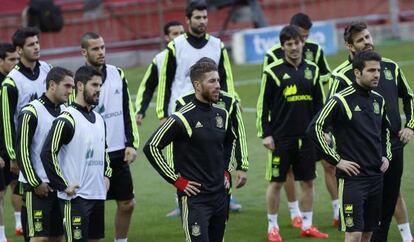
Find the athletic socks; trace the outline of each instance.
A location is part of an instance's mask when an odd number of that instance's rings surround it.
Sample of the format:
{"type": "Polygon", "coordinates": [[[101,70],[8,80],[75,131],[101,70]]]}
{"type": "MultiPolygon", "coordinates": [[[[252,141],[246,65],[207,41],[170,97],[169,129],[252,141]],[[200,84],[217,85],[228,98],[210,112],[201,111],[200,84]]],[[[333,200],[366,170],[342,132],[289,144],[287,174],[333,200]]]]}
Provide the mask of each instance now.
{"type": "Polygon", "coordinates": [[[270,232],[272,228],[272,227],[276,227],[276,229],[280,229],[279,228],[277,221],[277,216],[279,215],[275,214],[267,214],[268,222],[268,232],[270,232]]]}
{"type": "Polygon", "coordinates": [[[339,203],[337,198],[336,200],[332,200],[333,217],[335,219],[339,219],[339,203]]]}
{"type": "Polygon", "coordinates": [[[413,239],[411,232],[409,223],[404,223],[406,224],[399,224],[398,227],[400,234],[402,238],[403,242],[411,242],[413,239]]]}
{"type": "Polygon", "coordinates": [[[22,228],[21,219],[21,212],[16,212],[14,213],[15,219],[15,227],[16,229],[21,228],[22,228]]]}
{"type": "Polygon", "coordinates": [[[299,204],[297,200],[293,202],[288,202],[288,206],[290,213],[291,220],[293,220],[293,218],[298,217],[302,217],[301,212],[299,208],[299,204]]]}
{"type": "Polygon", "coordinates": [[[127,238],[123,238],[125,239],[115,239],[114,242],[127,242],[127,238]]]}
{"type": "Polygon", "coordinates": [[[6,241],[5,231],[5,227],[6,226],[2,225],[0,227],[0,241],[6,241]]]}
{"type": "Polygon", "coordinates": [[[311,228],[312,224],[313,211],[312,213],[312,211],[310,212],[302,212],[302,221],[303,219],[302,226],[302,230],[304,230],[304,231],[310,228],[311,228]]]}

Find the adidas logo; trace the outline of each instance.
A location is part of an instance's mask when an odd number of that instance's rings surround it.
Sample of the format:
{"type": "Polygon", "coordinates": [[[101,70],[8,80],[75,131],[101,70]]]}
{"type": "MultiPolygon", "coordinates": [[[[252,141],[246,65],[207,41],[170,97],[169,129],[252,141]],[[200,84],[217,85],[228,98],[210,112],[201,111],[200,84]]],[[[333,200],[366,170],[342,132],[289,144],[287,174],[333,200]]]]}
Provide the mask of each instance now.
{"type": "Polygon", "coordinates": [[[200,128],[204,126],[198,121],[196,124],[195,128],[200,128]]]}
{"type": "Polygon", "coordinates": [[[120,93],[118,89],[116,89],[115,92],[115,94],[119,94],[120,93]]]}
{"type": "Polygon", "coordinates": [[[284,80],[290,79],[291,77],[286,73],[285,73],[282,78],[284,80]]]}
{"type": "Polygon", "coordinates": [[[354,112],[358,112],[362,111],[358,105],[356,105],[354,109],[354,112]]]}

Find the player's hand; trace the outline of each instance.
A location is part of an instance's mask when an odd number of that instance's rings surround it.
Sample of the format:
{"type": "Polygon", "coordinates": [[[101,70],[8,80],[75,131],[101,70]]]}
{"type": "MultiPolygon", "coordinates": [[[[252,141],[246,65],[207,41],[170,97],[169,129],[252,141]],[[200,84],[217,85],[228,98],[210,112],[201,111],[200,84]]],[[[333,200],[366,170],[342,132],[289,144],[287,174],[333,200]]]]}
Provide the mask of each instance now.
{"type": "Polygon", "coordinates": [[[412,129],[408,128],[404,128],[400,130],[398,134],[399,137],[401,142],[405,144],[407,144],[411,138],[413,136],[414,132],[412,129]]]}
{"type": "Polygon", "coordinates": [[[160,125],[162,125],[167,119],[168,118],[164,118],[160,119],[160,125]]]}
{"type": "Polygon", "coordinates": [[[231,175],[228,171],[224,171],[224,186],[226,190],[229,190],[231,186],[231,175]]]}
{"type": "Polygon", "coordinates": [[[80,186],[78,185],[71,185],[67,187],[64,191],[68,196],[74,196],[76,194],[76,190],[80,188],[80,186]]]}
{"type": "Polygon", "coordinates": [[[268,136],[264,138],[262,142],[263,145],[268,149],[272,151],[276,150],[275,149],[275,145],[274,140],[272,136],[268,136]]]}
{"type": "Polygon", "coordinates": [[[330,134],[328,133],[323,133],[324,135],[325,140],[329,146],[332,144],[332,138],[330,134]]]}
{"type": "Polygon", "coordinates": [[[1,156],[0,159],[0,169],[4,168],[5,166],[5,162],[3,158],[1,156]]]}
{"type": "Polygon", "coordinates": [[[109,178],[105,176],[104,179],[106,189],[107,193],[110,187],[110,179],[109,178]]]}
{"type": "Polygon", "coordinates": [[[244,186],[247,182],[247,172],[246,172],[242,170],[237,170],[236,173],[236,188],[240,188],[244,186]]]}
{"type": "Polygon", "coordinates": [[[380,168],[380,170],[384,173],[386,172],[389,166],[389,161],[386,157],[382,157],[382,164],[380,168]]]}
{"type": "Polygon", "coordinates": [[[136,122],[138,126],[141,126],[144,118],[143,114],[137,113],[136,116],[136,122]]]}
{"type": "Polygon", "coordinates": [[[43,182],[38,186],[39,187],[34,188],[35,194],[41,197],[47,197],[49,192],[52,192],[53,191],[49,186],[47,183],[43,182]]]}
{"type": "Polygon", "coordinates": [[[127,164],[131,164],[136,158],[137,157],[137,153],[135,149],[131,147],[126,147],[125,150],[124,156],[124,160],[127,164]]]}
{"type": "Polygon", "coordinates": [[[18,165],[16,160],[11,160],[10,163],[10,171],[15,174],[19,174],[19,170],[18,165]]]}
{"type": "Polygon", "coordinates": [[[357,175],[361,172],[359,170],[360,166],[355,162],[347,160],[341,159],[337,165],[335,166],[339,169],[343,171],[348,175],[350,176],[357,175]]]}
{"type": "Polygon", "coordinates": [[[200,193],[199,187],[201,187],[201,184],[194,181],[187,180],[186,178],[180,176],[174,183],[174,186],[180,191],[186,193],[186,195],[190,197],[193,195],[195,196],[196,195],[199,193],[200,193]]]}

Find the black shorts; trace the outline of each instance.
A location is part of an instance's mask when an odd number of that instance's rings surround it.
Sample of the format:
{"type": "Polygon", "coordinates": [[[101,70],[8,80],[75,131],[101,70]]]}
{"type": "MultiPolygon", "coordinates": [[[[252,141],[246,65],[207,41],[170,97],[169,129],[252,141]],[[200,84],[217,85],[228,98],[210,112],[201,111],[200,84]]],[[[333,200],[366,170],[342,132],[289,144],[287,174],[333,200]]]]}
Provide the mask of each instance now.
{"type": "Polygon", "coordinates": [[[182,222],[186,241],[201,242],[222,242],[223,240],[228,211],[228,193],[224,191],[216,194],[201,195],[201,194],[189,197],[187,196],[179,196],[179,204],[181,211],[182,222]]]}
{"type": "Polygon", "coordinates": [[[9,158],[3,158],[5,162],[5,166],[1,169],[0,170],[0,191],[4,191],[7,186],[14,180],[16,180],[18,179],[18,175],[10,171],[10,160],[7,159],[9,158]]]}
{"type": "Polygon", "coordinates": [[[110,180],[110,187],[107,194],[107,200],[115,200],[122,201],[134,199],[133,184],[130,168],[128,164],[124,162],[122,157],[118,158],[112,158],[111,160],[112,176],[110,180]]]}
{"type": "Polygon", "coordinates": [[[380,220],[382,202],[383,176],[376,176],[374,177],[362,177],[350,179],[346,178],[339,178],[338,183],[338,198],[340,205],[340,219],[339,230],[345,232],[372,232],[379,226],[380,220]]]}
{"type": "Polygon", "coordinates": [[[269,154],[269,158],[266,173],[266,179],[269,181],[282,182],[286,182],[286,176],[290,168],[292,168],[295,180],[300,181],[306,181],[316,179],[315,166],[315,151],[314,146],[310,140],[306,138],[303,139],[292,139],[279,141],[275,141],[275,150],[269,154]]]}
{"type": "Polygon", "coordinates": [[[63,235],[63,220],[62,215],[60,209],[59,200],[57,197],[57,192],[49,192],[48,197],[40,197],[33,191],[26,189],[24,197],[25,197],[27,228],[26,232],[28,237],[47,237],[51,236],[54,237],[63,235]]]}
{"type": "Polygon", "coordinates": [[[73,241],[86,242],[90,239],[98,240],[103,239],[105,234],[104,213],[104,200],[89,200],[78,197],[71,200],[67,200],[59,199],[64,220],[64,228],[66,241],[73,241]]]}

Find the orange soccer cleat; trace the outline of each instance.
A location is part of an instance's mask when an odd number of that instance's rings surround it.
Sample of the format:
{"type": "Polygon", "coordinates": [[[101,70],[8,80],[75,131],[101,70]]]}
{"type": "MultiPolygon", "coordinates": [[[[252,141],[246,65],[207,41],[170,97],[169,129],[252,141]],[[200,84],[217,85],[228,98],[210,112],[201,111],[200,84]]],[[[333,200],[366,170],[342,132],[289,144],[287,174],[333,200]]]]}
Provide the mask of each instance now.
{"type": "Polygon", "coordinates": [[[279,231],[276,227],[272,227],[272,228],[268,234],[268,242],[282,242],[282,239],[279,233],[279,231]]]}
{"type": "Polygon", "coordinates": [[[302,219],[300,216],[297,216],[293,218],[291,222],[292,226],[292,227],[297,228],[301,228],[303,220],[302,219]]]}
{"type": "Polygon", "coordinates": [[[316,238],[325,239],[329,237],[330,236],[326,233],[323,233],[318,230],[315,226],[312,226],[312,227],[306,230],[301,230],[300,236],[303,237],[312,237],[316,238]]]}

